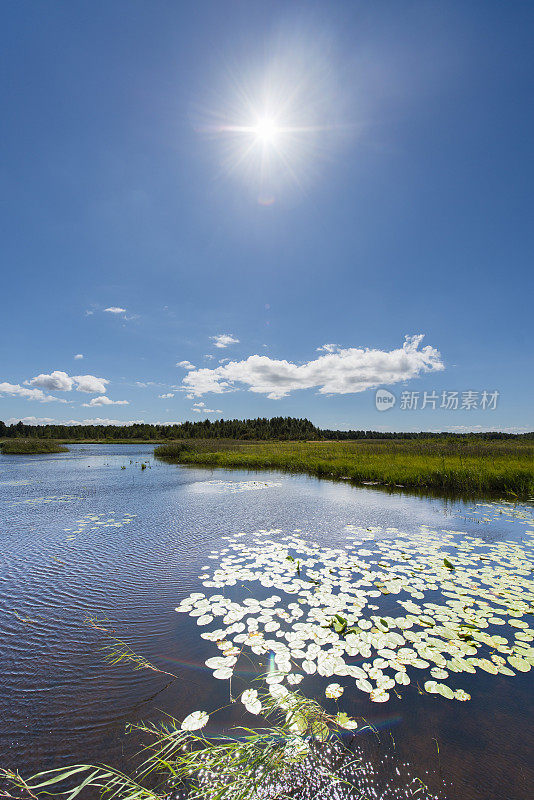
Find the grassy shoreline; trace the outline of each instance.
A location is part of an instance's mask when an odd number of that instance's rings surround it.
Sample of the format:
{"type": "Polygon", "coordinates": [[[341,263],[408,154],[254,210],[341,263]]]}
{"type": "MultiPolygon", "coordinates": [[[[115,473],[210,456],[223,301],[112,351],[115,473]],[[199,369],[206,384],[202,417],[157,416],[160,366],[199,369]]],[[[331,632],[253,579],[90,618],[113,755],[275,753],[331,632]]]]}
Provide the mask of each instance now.
{"type": "Polygon", "coordinates": [[[0,443],[0,449],[3,454],[15,455],[40,454],[51,454],[64,452],[68,452],[68,448],[55,441],[50,440],[30,439],[18,439],[5,440],[0,443]]]}
{"type": "Polygon", "coordinates": [[[509,499],[518,498],[525,499],[534,495],[534,447],[531,443],[470,441],[402,440],[378,440],[351,442],[316,441],[312,442],[273,442],[261,441],[197,440],[168,443],[155,448],[155,456],[167,462],[224,468],[237,468],[259,470],[279,470],[366,484],[461,495],[495,494],[509,499]]]}

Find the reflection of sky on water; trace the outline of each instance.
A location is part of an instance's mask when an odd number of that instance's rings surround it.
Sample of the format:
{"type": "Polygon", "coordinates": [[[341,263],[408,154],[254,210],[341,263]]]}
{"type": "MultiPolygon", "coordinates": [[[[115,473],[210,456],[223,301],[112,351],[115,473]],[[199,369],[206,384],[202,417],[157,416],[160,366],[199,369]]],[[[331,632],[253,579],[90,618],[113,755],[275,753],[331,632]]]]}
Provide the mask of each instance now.
{"type": "MultiPolygon", "coordinates": [[[[2,663],[0,713],[4,722],[0,735],[3,764],[33,769],[81,760],[113,760],[134,749],[134,742],[124,737],[125,722],[160,718],[160,708],[181,717],[197,708],[214,708],[228,701],[227,685],[213,681],[204,661],[214,654],[211,643],[200,639],[197,626],[187,617],[173,613],[177,603],[191,592],[203,590],[198,577],[210,551],[219,547],[221,536],[272,528],[293,531],[333,547],[346,543],[346,525],[394,527],[407,532],[428,524],[435,531],[463,530],[488,542],[524,539],[526,523],[499,513],[487,522],[491,509],[468,504],[389,493],[301,476],[179,468],[154,461],[150,446],[76,445],[66,454],[24,457],[1,456],[0,502],[2,549],[0,574],[2,625],[0,652],[2,663]],[[114,629],[146,657],[180,677],[167,687],[167,678],[121,666],[112,669],[102,664],[97,633],[82,624],[87,612],[108,618],[114,629]],[[212,481],[280,483],[263,490],[199,492],[194,486],[212,481]],[[76,522],[91,516],[123,523],[81,526],[76,522]],[[39,497],[73,497],[64,503],[27,503],[39,497]],[[141,471],[141,461],[149,462],[149,468],[141,471]]],[[[408,763],[412,775],[437,781],[440,773],[452,787],[446,796],[463,800],[527,800],[534,784],[532,761],[532,673],[510,677],[478,674],[462,676],[464,688],[474,696],[468,704],[421,696],[415,688],[381,707],[365,701],[361,693],[344,697],[354,715],[365,713],[380,734],[367,746],[377,766],[388,755],[392,763],[408,763]]],[[[220,724],[244,719],[234,705],[220,724]]]]}

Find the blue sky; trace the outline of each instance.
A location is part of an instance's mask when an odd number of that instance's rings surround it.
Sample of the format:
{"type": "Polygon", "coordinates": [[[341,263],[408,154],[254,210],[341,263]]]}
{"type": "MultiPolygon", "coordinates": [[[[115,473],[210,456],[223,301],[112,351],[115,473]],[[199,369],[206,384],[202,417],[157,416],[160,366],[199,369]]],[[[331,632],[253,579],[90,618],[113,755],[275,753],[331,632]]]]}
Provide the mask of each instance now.
{"type": "Polygon", "coordinates": [[[3,4],[1,61],[2,127],[2,278],[0,419],[160,421],[285,415],[306,416],[322,427],[397,430],[533,430],[533,277],[534,4],[494,2],[255,2],[20,2],[3,4]],[[379,386],[395,394],[395,406],[379,413],[374,398],[379,386]]]}

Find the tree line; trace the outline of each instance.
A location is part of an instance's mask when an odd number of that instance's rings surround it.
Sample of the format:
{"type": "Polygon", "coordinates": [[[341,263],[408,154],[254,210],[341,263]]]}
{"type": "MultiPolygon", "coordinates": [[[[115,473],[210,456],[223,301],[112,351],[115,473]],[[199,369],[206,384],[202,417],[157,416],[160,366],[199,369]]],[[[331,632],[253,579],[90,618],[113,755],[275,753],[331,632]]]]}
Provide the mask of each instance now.
{"type": "Polygon", "coordinates": [[[140,423],[122,426],[114,425],[63,425],[59,424],[27,425],[21,422],[9,426],[0,420],[0,438],[28,438],[74,440],[129,440],[218,439],[261,440],[332,440],[440,438],[444,437],[461,438],[472,437],[489,440],[522,438],[534,440],[534,433],[518,434],[493,432],[462,434],[418,432],[388,432],[368,430],[355,430],[343,431],[317,428],[309,419],[288,417],[243,419],[186,422],[167,425],[140,423]]]}

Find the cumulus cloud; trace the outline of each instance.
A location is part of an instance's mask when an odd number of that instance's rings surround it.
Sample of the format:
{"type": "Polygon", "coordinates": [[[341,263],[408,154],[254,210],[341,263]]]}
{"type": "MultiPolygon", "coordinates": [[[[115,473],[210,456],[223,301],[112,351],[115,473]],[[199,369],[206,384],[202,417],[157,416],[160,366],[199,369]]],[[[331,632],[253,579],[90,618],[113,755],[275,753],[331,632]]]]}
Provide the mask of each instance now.
{"type": "Polygon", "coordinates": [[[120,420],[105,418],[94,418],[92,419],[84,419],[80,421],[76,420],[71,420],[65,423],[60,423],[58,424],[79,425],[106,425],[127,426],[135,424],[144,424],[144,419],[130,420],[120,420]]]}
{"type": "Polygon", "coordinates": [[[111,307],[105,308],[104,311],[109,313],[116,314],[121,314],[126,313],[126,309],[119,307],[113,306],[111,307]]]}
{"type": "Polygon", "coordinates": [[[214,343],[216,348],[224,348],[232,344],[239,343],[239,339],[235,338],[233,335],[227,334],[221,334],[209,337],[214,343]]]}
{"type": "Polygon", "coordinates": [[[204,402],[198,402],[193,404],[192,410],[197,413],[222,413],[222,409],[213,409],[207,408],[204,402]]]}
{"type": "Polygon", "coordinates": [[[26,385],[37,387],[51,391],[71,391],[74,387],[79,391],[89,393],[105,393],[109,380],[89,375],[69,376],[66,372],[60,371],[54,371],[49,374],[40,374],[25,382],[26,385]]]}
{"type": "Polygon", "coordinates": [[[177,362],[176,366],[179,367],[183,368],[187,370],[195,370],[196,368],[192,363],[186,360],[182,360],[184,361],[177,362]]]}
{"type": "Polygon", "coordinates": [[[110,383],[110,381],[106,379],[100,378],[90,375],[82,375],[78,376],[74,376],[73,379],[76,383],[76,390],[87,393],[106,393],[106,385],[110,383]]]}
{"type": "Polygon", "coordinates": [[[126,400],[121,400],[113,401],[108,396],[103,395],[91,399],[90,402],[82,404],[85,407],[92,407],[108,405],[125,405],[130,403],[126,400]]]}
{"type": "Polygon", "coordinates": [[[78,354],[74,355],[74,357],[75,360],[83,359],[84,357],[84,355],[82,354],[78,354]]]}
{"type": "Polygon", "coordinates": [[[75,382],[66,372],[60,371],[54,371],[49,374],[40,374],[29,380],[25,381],[26,385],[35,386],[52,391],[71,391],[75,382]]]}
{"type": "Polygon", "coordinates": [[[167,392],[157,396],[161,399],[165,399],[172,398],[176,395],[172,392],[167,392]]]}
{"type": "Polygon", "coordinates": [[[323,351],[329,353],[331,353],[341,349],[339,345],[331,343],[329,343],[316,348],[317,352],[319,352],[323,351]]]}
{"type": "Polygon", "coordinates": [[[49,402],[56,401],[59,399],[50,395],[45,395],[41,389],[29,389],[18,384],[13,384],[6,382],[2,382],[0,385],[0,395],[2,394],[15,397],[21,397],[30,400],[35,400],[41,402],[49,402]]]}
{"type": "Polygon", "coordinates": [[[271,399],[280,399],[299,389],[316,388],[320,394],[342,394],[357,393],[382,385],[387,385],[411,379],[427,372],[443,370],[444,366],[439,351],[429,345],[419,349],[424,335],[406,336],[402,347],[389,351],[365,348],[351,348],[341,349],[334,353],[328,353],[301,365],[284,360],[275,360],[266,356],[254,355],[242,361],[233,361],[213,369],[206,368],[190,371],[183,379],[183,388],[193,397],[198,397],[210,392],[219,394],[245,387],[251,392],[265,394],[271,399]]]}

